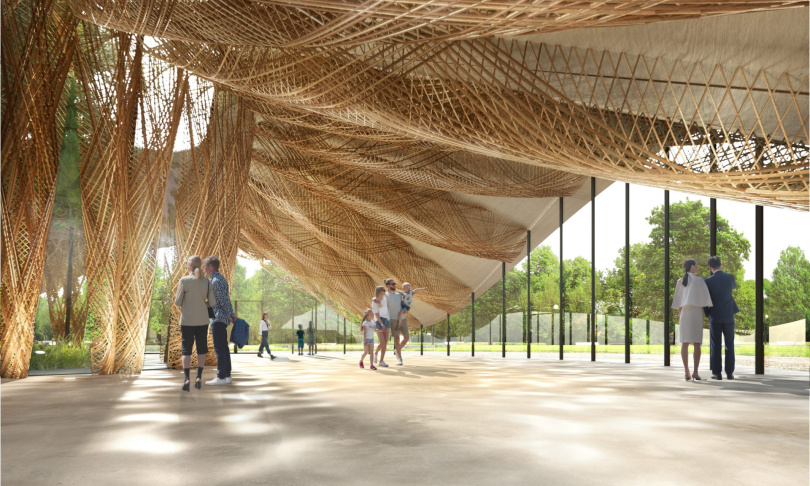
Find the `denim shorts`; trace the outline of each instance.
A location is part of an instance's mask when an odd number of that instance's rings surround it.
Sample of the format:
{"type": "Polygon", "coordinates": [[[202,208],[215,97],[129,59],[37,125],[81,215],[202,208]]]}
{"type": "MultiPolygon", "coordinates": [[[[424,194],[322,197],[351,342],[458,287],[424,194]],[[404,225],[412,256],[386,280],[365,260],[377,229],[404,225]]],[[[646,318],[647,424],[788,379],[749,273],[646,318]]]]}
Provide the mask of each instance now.
{"type": "Polygon", "coordinates": [[[375,324],[375,328],[377,331],[381,331],[383,328],[382,323],[381,325],[380,321],[376,321],[375,324]]]}
{"type": "Polygon", "coordinates": [[[368,338],[366,339],[365,340],[365,344],[374,344],[374,338],[368,338]]]}
{"type": "Polygon", "coordinates": [[[391,326],[390,321],[389,319],[384,317],[380,316],[380,321],[381,319],[382,323],[386,329],[390,329],[391,326]]]}
{"type": "Polygon", "coordinates": [[[403,303],[401,306],[402,311],[409,311],[411,307],[408,305],[403,303]]]}

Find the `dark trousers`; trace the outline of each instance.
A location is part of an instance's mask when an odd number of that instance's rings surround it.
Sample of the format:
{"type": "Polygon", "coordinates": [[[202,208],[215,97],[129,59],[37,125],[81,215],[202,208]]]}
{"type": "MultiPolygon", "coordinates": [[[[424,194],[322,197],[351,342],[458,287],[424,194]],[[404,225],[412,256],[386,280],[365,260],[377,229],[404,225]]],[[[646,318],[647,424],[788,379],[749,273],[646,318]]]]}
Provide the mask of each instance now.
{"type": "Polygon", "coordinates": [[[272,355],[271,351],[270,350],[267,338],[268,338],[268,331],[262,331],[261,334],[262,334],[261,343],[258,352],[258,354],[262,354],[264,348],[265,349],[266,349],[268,354],[272,355]]]}
{"type": "Polygon", "coordinates": [[[231,376],[231,362],[230,351],[228,346],[227,323],[219,322],[214,322],[211,326],[213,342],[218,364],[218,372],[217,377],[221,379],[231,376]]]}
{"type": "Polygon", "coordinates": [[[734,334],[734,323],[722,323],[710,322],[710,365],[712,374],[722,374],[723,369],[721,358],[721,335],[724,342],[725,348],[725,371],[727,375],[733,374],[735,367],[734,334]]]}

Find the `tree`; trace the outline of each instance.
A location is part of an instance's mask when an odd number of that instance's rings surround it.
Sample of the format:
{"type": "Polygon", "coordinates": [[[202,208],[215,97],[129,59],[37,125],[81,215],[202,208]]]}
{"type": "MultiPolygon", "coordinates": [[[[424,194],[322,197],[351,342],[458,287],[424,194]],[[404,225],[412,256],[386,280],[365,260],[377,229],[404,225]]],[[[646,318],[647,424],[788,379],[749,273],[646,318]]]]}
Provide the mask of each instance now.
{"type": "MultiPolygon", "coordinates": [[[[739,309],[739,313],[735,315],[735,330],[741,331],[745,334],[750,334],[755,330],[756,320],[755,310],[756,298],[756,282],[752,279],[741,282],[737,282],[738,288],[734,293],[734,297],[739,309]]],[[[769,295],[771,282],[767,279],[763,280],[763,289],[765,294],[769,295]]],[[[770,321],[769,317],[765,317],[766,328],[770,321]]]]}
{"type": "Polygon", "coordinates": [[[174,295],[171,295],[172,287],[172,274],[167,260],[165,257],[163,266],[156,265],[155,270],[149,319],[149,329],[157,335],[158,343],[162,345],[162,339],[166,334],[169,324],[171,316],[171,307],[174,301],[174,295]]]}
{"type": "MultiPolygon", "coordinates": [[[[663,295],[664,225],[664,207],[660,206],[654,208],[647,220],[652,226],[649,243],[632,245],[630,253],[631,263],[631,316],[663,320],[664,306],[671,302],[672,294],[665,299],[663,295]]],[[[688,200],[670,204],[670,275],[671,279],[670,292],[674,292],[675,281],[683,276],[683,262],[688,258],[694,258],[698,264],[700,276],[709,277],[707,262],[709,257],[710,227],[710,210],[699,201],[688,200]]],[[[724,271],[734,274],[738,282],[744,282],[743,262],[749,258],[751,243],[718,214],[717,219],[717,251],[723,263],[724,271]]],[[[622,247],[616,260],[616,267],[606,273],[603,283],[602,303],[606,311],[623,309],[624,281],[624,251],[622,247]]]]}
{"type": "Polygon", "coordinates": [[[770,288],[766,293],[768,297],[768,305],[767,310],[771,323],[780,324],[791,322],[804,318],[810,311],[810,263],[800,248],[790,246],[781,252],[776,266],[773,271],[770,288]]]}

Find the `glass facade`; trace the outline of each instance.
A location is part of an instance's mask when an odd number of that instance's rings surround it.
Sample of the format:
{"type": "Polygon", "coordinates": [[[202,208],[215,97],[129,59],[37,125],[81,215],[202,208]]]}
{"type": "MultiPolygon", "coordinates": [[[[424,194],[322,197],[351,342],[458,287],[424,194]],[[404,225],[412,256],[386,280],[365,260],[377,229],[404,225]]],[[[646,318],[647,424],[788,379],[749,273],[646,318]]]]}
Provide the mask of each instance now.
{"type": "MultiPolygon", "coordinates": [[[[562,249],[559,228],[534,247],[529,265],[525,259],[475,299],[474,312],[472,302],[449,317],[421,330],[416,322],[411,327],[411,350],[445,354],[449,344],[450,356],[471,356],[475,339],[475,355],[525,357],[530,342],[532,358],[558,359],[562,342],[564,359],[590,360],[590,329],[594,329],[597,360],[623,361],[628,343],[632,360],[663,362],[665,346],[670,346],[672,366],[681,366],[678,313],[672,309],[669,332],[663,318],[676,282],[683,274],[683,260],[695,257],[702,278],[711,275],[706,262],[711,254],[711,199],[670,190],[670,296],[664,295],[664,191],[635,185],[630,188],[630,271],[629,330],[625,323],[625,184],[616,182],[595,197],[595,222],[588,202],[564,223],[562,249]],[[595,295],[591,296],[591,226],[595,229],[595,295]],[[564,296],[560,310],[560,258],[561,249],[564,296]],[[590,316],[592,298],[595,302],[595,316],[590,316]]],[[[769,368],[789,367],[797,360],[809,361],[810,271],[806,244],[798,232],[784,229],[810,227],[808,213],[764,207],[763,284],[764,363],[769,368]]],[[[271,346],[277,353],[292,349],[297,342],[295,333],[300,323],[305,331],[312,320],[319,351],[362,351],[359,316],[344,315],[262,269],[247,278],[244,268],[235,270],[232,279],[232,300],[237,314],[252,326],[247,351],[259,346],[261,312],[269,312],[271,346]]],[[[716,200],[716,254],[722,258],[724,270],[735,275],[737,284],[734,296],[740,310],[735,319],[734,349],[739,366],[754,366],[757,318],[755,252],[755,205],[716,200]]],[[[67,302],[63,293],[67,270],[65,251],[49,251],[45,285],[35,323],[36,341],[32,357],[32,371],[40,367],[86,367],[87,352],[81,348],[93,333],[93,315],[87,315],[83,299],[87,288],[82,265],[74,264],[71,333],[86,332],[88,337],[74,344],[77,363],[44,364],[51,348],[64,341],[67,302]]],[[[145,352],[157,353],[165,347],[166,327],[172,313],[172,255],[161,253],[155,257],[157,262],[145,352]]],[[[704,321],[701,368],[707,376],[710,368],[709,320],[704,321]]],[[[57,227],[49,244],[57,248],[68,245],[69,238],[57,227]]],[[[75,258],[82,258],[83,234],[75,233],[75,258]]]]}

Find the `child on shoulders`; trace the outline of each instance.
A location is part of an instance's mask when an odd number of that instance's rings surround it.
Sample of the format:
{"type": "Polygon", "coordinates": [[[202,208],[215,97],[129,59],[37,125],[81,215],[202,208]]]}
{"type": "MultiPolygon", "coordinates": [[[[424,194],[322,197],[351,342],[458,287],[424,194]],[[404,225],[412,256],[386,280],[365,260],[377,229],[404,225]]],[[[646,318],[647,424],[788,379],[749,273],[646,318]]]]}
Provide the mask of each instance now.
{"type": "Polygon", "coordinates": [[[411,286],[409,282],[403,282],[401,294],[402,294],[401,312],[399,313],[398,320],[400,327],[403,320],[407,318],[407,314],[410,310],[413,302],[413,298],[416,293],[420,291],[426,290],[426,287],[411,290],[411,286]]]}

